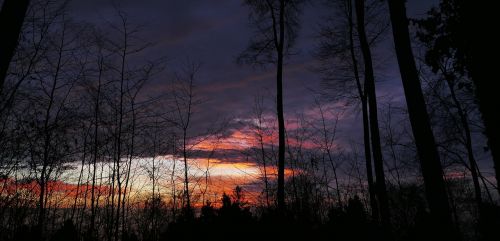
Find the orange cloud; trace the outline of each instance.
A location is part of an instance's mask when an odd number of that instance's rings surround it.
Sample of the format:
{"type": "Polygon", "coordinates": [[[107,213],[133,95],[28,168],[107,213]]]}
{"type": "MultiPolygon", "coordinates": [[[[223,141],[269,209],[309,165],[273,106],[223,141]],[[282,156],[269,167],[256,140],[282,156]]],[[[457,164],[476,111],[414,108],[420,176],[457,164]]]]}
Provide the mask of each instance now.
{"type": "MultiPolygon", "coordinates": [[[[233,131],[229,136],[222,138],[218,139],[214,137],[205,139],[194,146],[194,150],[208,151],[217,150],[233,150],[242,151],[251,148],[260,146],[259,138],[253,131],[246,129],[242,129],[233,131]]],[[[262,141],[266,146],[272,143],[277,143],[277,135],[273,134],[274,135],[262,135],[262,141]]]]}
{"type": "Polygon", "coordinates": [[[208,151],[217,150],[244,150],[253,146],[254,142],[250,137],[241,131],[238,130],[233,132],[230,136],[223,138],[217,139],[216,137],[208,138],[198,143],[194,148],[196,150],[208,151]]]}

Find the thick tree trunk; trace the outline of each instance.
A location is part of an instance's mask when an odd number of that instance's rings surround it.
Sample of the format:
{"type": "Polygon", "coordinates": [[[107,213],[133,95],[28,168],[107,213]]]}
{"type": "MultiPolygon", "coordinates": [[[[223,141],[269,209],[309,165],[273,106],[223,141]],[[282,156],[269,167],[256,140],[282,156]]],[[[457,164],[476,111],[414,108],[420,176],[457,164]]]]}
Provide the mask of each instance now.
{"type": "Polygon", "coordinates": [[[404,0],[388,0],[394,40],[396,52],[405,94],[412,129],[416,144],[426,191],[426,195],[433,222],[432,226],[436,228],[436,240],[456,240],[457,236],[454,230],[448,198],[443,175],[443,170],[426,108],[412,51],[408,26],[408,22],[404,0]]]}
{"type": "Polygon", "coordinates": [[[489,58],[481,58],[482,55],[488,55],[491,47],[498,43],[498,37],[485,32],[480,28],[477,27],[479,23],[492,23],[493,16],[489,14],[484,14],[484,9],[494,9],[494,5],[488,2],[478,5],[472,1],[464,1],[464,12],[463,16],[464,25],[462,26],[466,31],[469,38],[465,51],[468,70],[474,84],[475,90],[475,94],[485,127],[485,133],[488,139],[488,145],[493,159],[498,193],[500,193],[500,116],[498,113],[498,82],[491,77],[498,74],[496,63],[489,60],[489,58]],[[474,54],[478,58],[473,58],[474,54]]]}
{"type": "Polygon", "coordinates": [[[2,8],[0,12],[0,29],[2,36],[0,39],[0,94],[2,93],[4,85],[5,80],[9,66],[14,54],[18,44],[18,40],[25,17],[30,1],[31,0],[5,0],[3,3],[2,8]]]}
{"type": "Polygon", "coordinates": [[[485,133],[488,139],[488,146],[491,152],[494,164],[495,174],[497,182],[497,190],[500,195],[500,119],[500,115],[498,115],[498,102],[497,83],[491,79],[491,75],[486,74],[489,72],[483,72],[481,63],[473,63],[473,71],[475,72],[472,78],[475,86],[475,91],[482,117],[485,127],[485,133]]]}

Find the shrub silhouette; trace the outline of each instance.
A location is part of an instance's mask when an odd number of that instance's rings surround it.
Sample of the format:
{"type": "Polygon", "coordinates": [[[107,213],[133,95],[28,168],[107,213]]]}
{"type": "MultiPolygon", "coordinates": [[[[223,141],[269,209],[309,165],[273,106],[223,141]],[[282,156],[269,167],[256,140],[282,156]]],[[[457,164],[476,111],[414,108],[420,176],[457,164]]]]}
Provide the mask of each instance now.
{"type": "Polygon", "coordinates": [[[72,221],[70,220],[66,220],[61,228],[57,231],[56,232],[51,239],[51,241],[77,241],[79,240],[78,233],[72,221]]]}

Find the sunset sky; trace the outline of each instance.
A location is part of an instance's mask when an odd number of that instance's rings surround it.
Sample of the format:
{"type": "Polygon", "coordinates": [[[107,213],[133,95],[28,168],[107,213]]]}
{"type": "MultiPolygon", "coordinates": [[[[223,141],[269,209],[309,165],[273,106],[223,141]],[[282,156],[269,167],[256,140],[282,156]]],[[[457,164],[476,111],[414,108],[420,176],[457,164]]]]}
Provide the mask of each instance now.
{"type": "Polygon", "coordinates": [[[476,16],[481,16],[473,2],[463,0],[0,0],[0,237],[0,241],[34,240],[143,241],[185,240],[386,240],[497,240],[500,217],[500,175],[495,110],[495,87],[482,75],[485,59],[471,57],[490,43],[477,42],[476,16]]]}
{"type": "MultiPolygon", "coordinates": [[[[114,1],[88,0],[86,1],[72,1],[70,7],[71,16],[77,20],[98,24],[111,23],[117,21],[116,8],[125,12],[130,23],[141,26],[141,40],[154,44],[137,58],[143,59],[167,58],[167,69],[151,81],[143,92],[150,96],[158,95],[167,90],[168,78],[187,61],[201,62],[201,68],[197,77],[196,91],[199,96],[206,100],[199,108],[194,117],[192,133],[203,132],[210,124],[222,119],[231,119],[228,134],[217,142],[217,152],[212,158],[210,167],[211,187],[218,192],[231,190],[236,185],[247,186],[250,192],[260,190],[262,168],[250,158],[242,153],[258,144],[248,127],[252,120],[252,108],[256,96],[263,96],[266,107],[266,117],[272,118],[275,89],[275,71],[272,67],[266,68],[254,68],[236,63],[236,57],[246,48],[253,31],[248,20],[248,10],[240,1],[230,0],[202,0],[176,1],[154,0],[140,1],[128,0],[114,1]]],[[[315,118],[314,104],[315,92],[321,89],[321,76],[313,70],[316,63],[313,54],[317,46],[317,42],[320,20],[332,13],[319,4],[313,4],[319,0],[305,5],[301,19],[301,28],[295,50],[297,54],[286,60],[284,79],[284,105],[288,131],[293,131],[295,114],[300,113],[307,119],[315,118]]],[[[392,39],[388,36],[374,53],[380,60],[376,69],[377,81],[377,93],[382,103],[402,104],[402,89],[392,44],[392,39]]],[[[336,147],[348,149],[350,142],[361,140],[361,124],[358,112],[346,111],[341,117],[338,126],[336,147]]],[[[408,2],[409,16],[416,17],[423,15],[436,0],[421,1],[413,0],[408,2]]],[[[191,159],[191,173],[200,178],[205,175],[207,158],[202,156],[191,159]]],[[[201,143],[193,148],[206,154],[213,150],[213,144],[201,143]]],[[[165,167],[171,167],[172,157],[157,157],[165,167]]],[[[149,165],[151,158],[134,161],[137,167],[149,165]]],[[[140,185],[141,177],[136,185],[138,189],[148,189],[140,185]]],[[[315,143],[305,143],[305,147],[313,147],[315,143]]],[[[343,106],[337,102],[329,107],[343,106]]]]}

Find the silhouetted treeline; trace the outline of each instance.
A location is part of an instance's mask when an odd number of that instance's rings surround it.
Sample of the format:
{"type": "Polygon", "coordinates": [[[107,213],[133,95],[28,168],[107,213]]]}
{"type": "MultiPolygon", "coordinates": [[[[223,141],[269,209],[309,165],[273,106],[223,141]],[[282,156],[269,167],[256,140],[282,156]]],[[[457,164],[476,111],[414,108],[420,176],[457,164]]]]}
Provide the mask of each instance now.
{"type": "Polygon", "coordinates": [[[4,0],[0,17],[0,240],[99,240],[118,241],[201,240],[496,240],[500,238],[500,173],[497,118],[493,83],[484,68],[486,59],[471,57],[483,51],[475,36],[476,4],[463,0],[442,0],[419,19],[409,19],[405,0],[335,0],[318,2],[297,0],[245,0],[242,7],[249,8],[249,21],[256,32],[236,62],[271,69],[276,77],[276,93],[260,94],[246,116],[232,120],[202,121],[197,117],[207,102],[199,89],[198,76],[204,65],[189,61],[172,70],[164,59],[148,59],[147,51],[153,45],[142,38],[142,29],[117,7],[114,15],[104,24],[98,26],[73,20],[68,7],[70,1],[34,0],[4,0]],[[313,99],[306,110],[292,114],[286,111],[284,96],[287,70],[300,32],[302,11],[311,5],[324,9],[329,15],[321,16],[313,54],[317,61],[310,67],[322,77],[321,89],[304,93],[313,99]],[[249,173],[253,182],[213,184],[211,170],[227,153],[226,147],[219,147],[225,138],[233,138],[235,133],[245,136],[245,145],[230,157],[236,162],[251,163],[260,173],[249,173]],[[381,95],[380,82],[390,81],[384,73],[388,56],[397,63],[403,90],[402,96],[381,95]],[[383,50],[389,42],[395,51],[383,50]]]}

